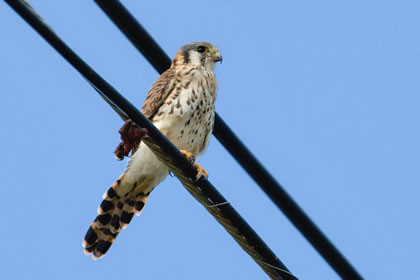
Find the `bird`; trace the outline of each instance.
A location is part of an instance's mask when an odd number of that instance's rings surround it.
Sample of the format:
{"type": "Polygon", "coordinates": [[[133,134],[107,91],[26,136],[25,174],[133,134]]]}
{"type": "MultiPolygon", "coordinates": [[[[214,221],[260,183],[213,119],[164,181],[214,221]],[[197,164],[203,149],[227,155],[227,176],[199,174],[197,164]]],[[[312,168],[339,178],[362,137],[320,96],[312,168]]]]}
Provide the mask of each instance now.
{"type": "MultiPolygon", "coordinates": [[[[217,62],[222,62],[222,56],[216,46],[208,42],[193,42],[184,45],[178,50],[170,66],[155,82],[148,93],[141,110],[142,114],[146,117],[189,159],[193,160],[199,155],[203,154],[208,146],[213,129],[215,116],[215,103],[217,92],[217,82],[214,70],[217,62]]],[[[168,176],[169,171],[165,164],[158,160],[151,150],[141,141],[132,151],[126,170],[119,177],[103,195],[103,200],[98,208],[96,217],[89,228],[83,240],[84,254],[91,254],[94,260],[103,257],[107,252],[122,229],[126,228],[135,214],[139,215],[148,199],[152,190],[168,176]]],[[[201,175],[208,176],[207,172],[196,163],[197,176],[201,175]]]]}

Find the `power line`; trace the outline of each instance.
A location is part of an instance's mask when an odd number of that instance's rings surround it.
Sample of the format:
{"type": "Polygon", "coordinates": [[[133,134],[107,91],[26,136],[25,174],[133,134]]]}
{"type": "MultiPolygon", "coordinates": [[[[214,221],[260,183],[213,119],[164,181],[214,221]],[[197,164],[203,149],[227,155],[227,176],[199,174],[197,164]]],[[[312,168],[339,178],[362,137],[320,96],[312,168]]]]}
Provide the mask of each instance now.
{"type": "Polygon", "coordinates": [[[148,129],[148,136],[142,139],[173,172],[193,195],[225,228],[245,251],[251,256],[272,279],[279,279],[292,280],[297,278],[293,276],[279,259],[256,233],[206,178],[202,177],[196,180],[196,169],[160,131],[131,104],[66,45],[36,12],[23,0],[5,0],[9,5],[30,25],[86,79],[114,109],[127,116],[140,126],[148,129]]]}
{"type": "MultiPolygon", "coordinates": [[[[298,229],[319,253],[342,278],[347,279],[362,279],[361,276],[349,262],[298,205],[285,190],[248,149],[227,125],[220,116],[216,113],[214,129],[214,135],[247,172],[270,198],[273,202],[289,219],[298,229]]],[[[170,66],[170,58],[126,8],[117,0],[94,0],[98,5],[112,20],[135,46],[156,69],[160,74],[170,66]]]]}

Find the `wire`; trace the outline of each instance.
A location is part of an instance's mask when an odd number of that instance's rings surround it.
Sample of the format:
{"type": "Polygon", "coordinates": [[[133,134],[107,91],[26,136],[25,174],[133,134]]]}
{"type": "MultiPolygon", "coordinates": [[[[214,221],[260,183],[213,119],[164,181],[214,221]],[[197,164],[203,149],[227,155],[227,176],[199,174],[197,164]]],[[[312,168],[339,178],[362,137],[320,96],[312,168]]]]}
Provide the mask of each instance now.
{"type": "MultiPolygon", "coordinates": [[[[282,211],[318,252],[343,279],[362,279],[361,276],[350,263],[330,241],[276,180],[248,149],[216,112],[214,129],[213,134],[248,173],[268,196],[278,208],[282,211]]],[[[168,56],[157,43],[121,3],[117,0],[94,0],[98,5],[112,20],[135,46],[156,69],[160,74],[170,66],[170,59],[168,56]]]]}
{"type": "Polygon", "coordinates": [[[226,200],[213,186],[209,181],[202,176],[196,181],[196,169],[160,131],[131,104],[89,66],[61,40],[58,36],[33,9],[26,1],[18,0],[5,0],[9,5],[31,26],[84,77],[88,80],[91,84],[112,107],[122,112],[140,126],[148,129],[148,135],[142,139],[152,150],[171,170],[178,178],[192,195],[201,203],[232,236],[245,251],[258,263],[271,279],[282,279],[289,280],[296,279],[266,244],[226,200]]]}

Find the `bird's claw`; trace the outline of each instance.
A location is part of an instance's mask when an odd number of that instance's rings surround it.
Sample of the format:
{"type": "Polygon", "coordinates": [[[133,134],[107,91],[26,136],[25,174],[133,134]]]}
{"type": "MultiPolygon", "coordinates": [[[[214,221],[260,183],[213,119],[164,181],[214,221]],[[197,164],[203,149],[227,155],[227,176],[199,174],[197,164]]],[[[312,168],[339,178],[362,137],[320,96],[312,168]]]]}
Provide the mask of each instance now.
{"type": "Polygon", "coordinates": [[[194,155],[190,152],[186,150],[180,150],[180,153],[184,155],[187,159],[188,160],[192,163],[194,163],[195,159],[194,155]]]}
{"type": "Polygon", "coordinates": [[[124,157],[129,155],[130,151],[135,151],[139,145],[143,136],[148,133],[147,129],[140,127],[136,124],[129,118],[120,129],[119,132],[121,134],[121,138],[122,142],[119,144],[114,152],[117,160],[122,160],[124,157]]]}
{"type": "Polygon", "coordinates": [[[197,171],[196,180],[197,180],[202,176],[204,176],[206,180],[207,179],[209,175],[208,172],[199,164],[195,163],[193,164],[197,171]]]}
{"type": "Polygon", "coordinates": [[[196,180],[197,180],[202,176],[203,176],[207,179],[209,174],[208,173],[202,166],[196,163],[194,163],[195,159],[194,155],[190,152],[185,150],[180,150],[181,153],[193,164],[197,171],[196,180]]]}

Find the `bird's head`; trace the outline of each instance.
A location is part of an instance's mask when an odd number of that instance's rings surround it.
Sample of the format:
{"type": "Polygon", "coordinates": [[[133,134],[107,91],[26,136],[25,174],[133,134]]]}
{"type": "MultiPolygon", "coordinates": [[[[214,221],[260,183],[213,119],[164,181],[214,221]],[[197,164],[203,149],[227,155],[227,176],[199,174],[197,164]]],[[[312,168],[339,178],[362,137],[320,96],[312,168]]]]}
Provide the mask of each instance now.
{"type": "Polygon", "coordinates": [[[209,71],[213,71],[215,66],[216,62],[222,61],[222,57],[217,47],[210,43],[206,42],[194,42],[185,45],[180,48],[173,60],[172,65],[187,65],[202,66],[209,71]]]}

